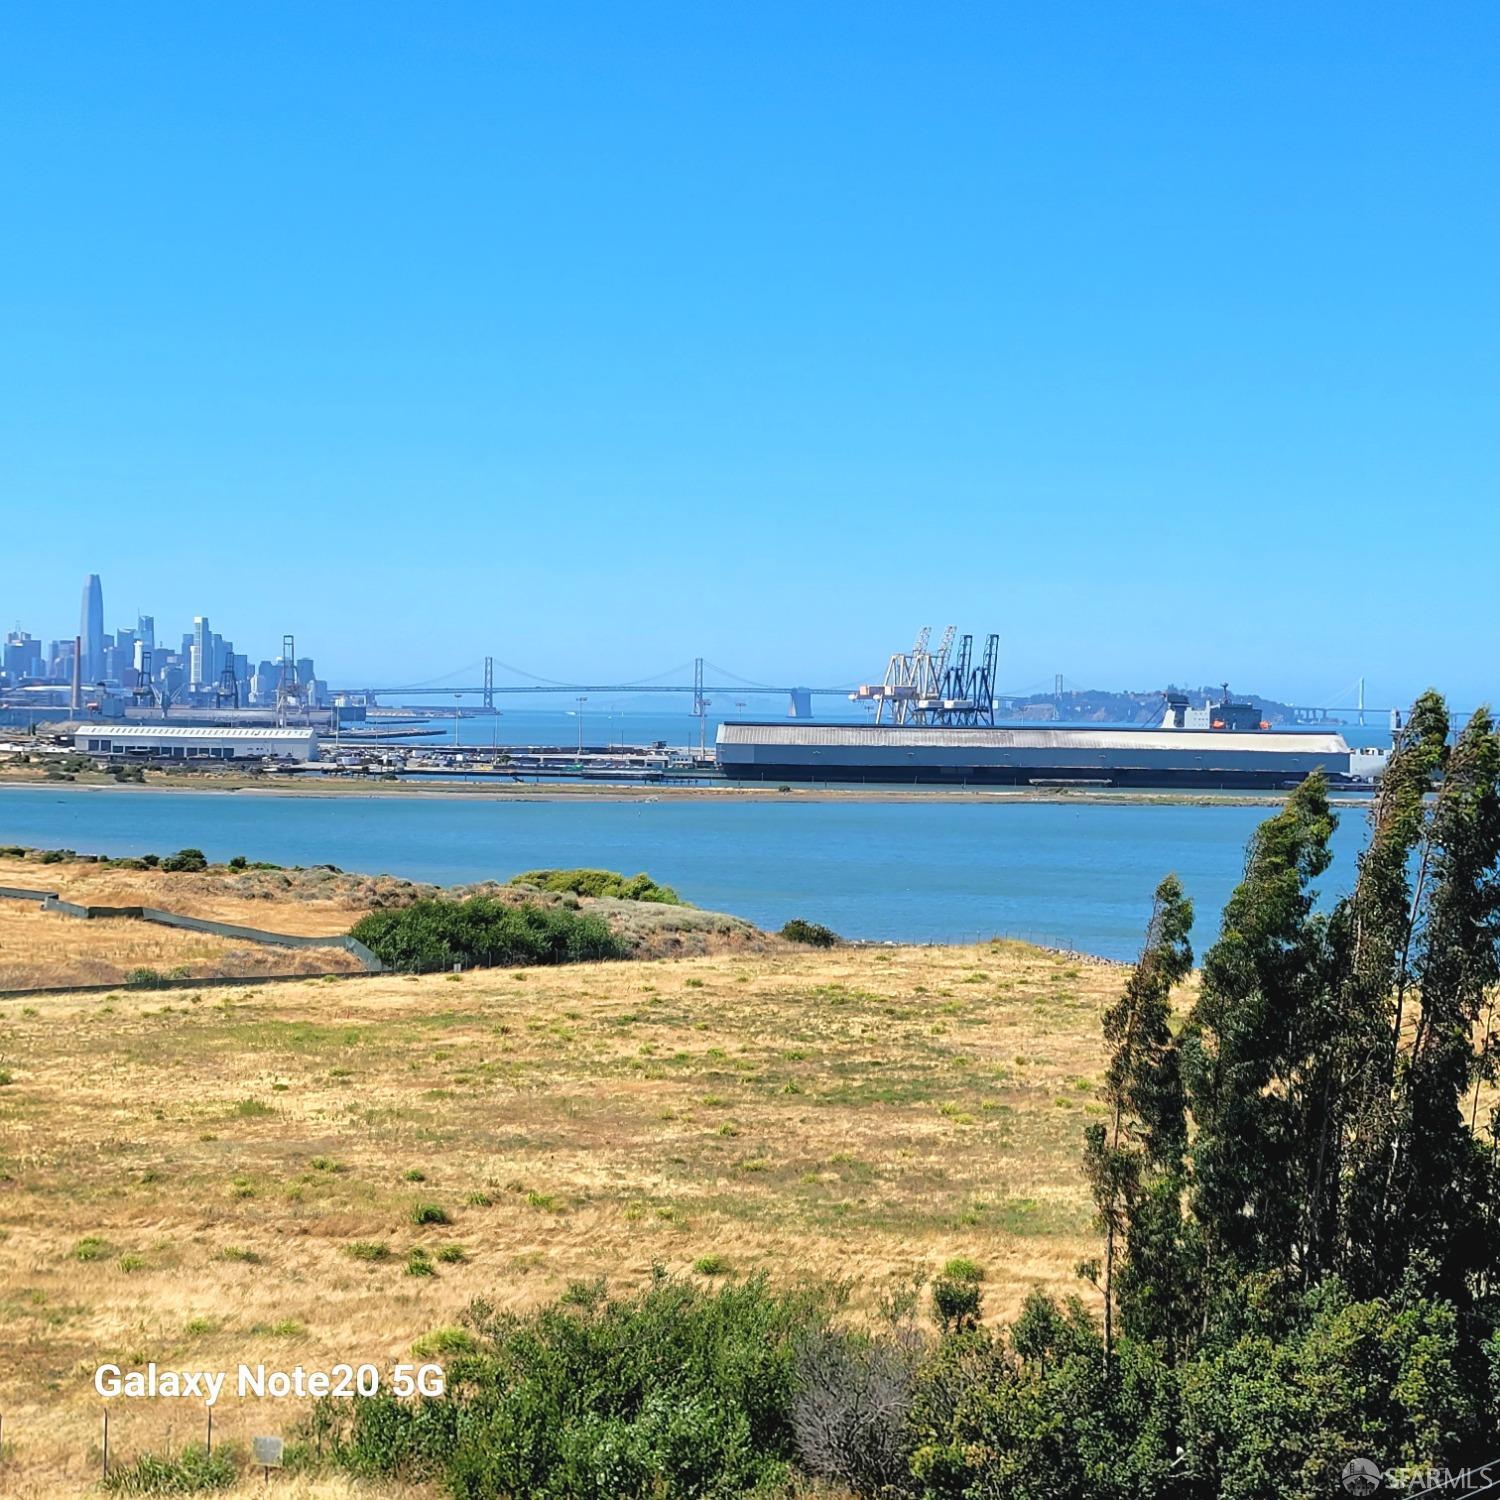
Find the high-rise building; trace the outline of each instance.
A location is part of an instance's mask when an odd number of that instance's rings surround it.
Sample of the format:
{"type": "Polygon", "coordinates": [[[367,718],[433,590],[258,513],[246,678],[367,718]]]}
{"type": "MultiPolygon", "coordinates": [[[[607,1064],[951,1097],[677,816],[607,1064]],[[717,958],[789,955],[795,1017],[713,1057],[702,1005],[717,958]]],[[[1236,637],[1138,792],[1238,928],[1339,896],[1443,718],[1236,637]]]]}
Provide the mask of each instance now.
{"type": "Polygon", "coordinates": [[[154,616],[140,614],[138,618],[137,627],[137,639],[141,641],[148,650],[155,650],[154,616]]]}
{"type": "Polygon", "coordinates": [[[5,674],[13,683],[28,678],[37,678],[43,676],[42,643],[23,632],[16,632],[8,635],[5,642],[3,664],[5,674]]]}
{"type": "Polygon", "coordinates": [[[103,676],[105,668],[102,588],[99,576],[91,573],[87,578],[83,590],[79,633],[81,641],[81,675],[84,682],[91,683],[103,676]]]}
{"type": "Polygon", "coordinates": [[[190,664],[189,685],[195,689],[206,686],[213,667],[213,636],[207,616],[196,616],[194,620],[189,655],[190,664]]]}

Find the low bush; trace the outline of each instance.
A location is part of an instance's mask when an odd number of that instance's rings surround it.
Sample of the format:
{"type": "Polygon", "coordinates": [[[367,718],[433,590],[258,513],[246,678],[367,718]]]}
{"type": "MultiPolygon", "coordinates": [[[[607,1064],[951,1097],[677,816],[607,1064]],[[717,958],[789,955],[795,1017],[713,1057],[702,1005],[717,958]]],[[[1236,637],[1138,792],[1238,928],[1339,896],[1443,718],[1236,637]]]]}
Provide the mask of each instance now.
{"type": "Polygon", "coordinates": [[[200,872],[208,869],[208,862],[204,853],[199,849],[190,847],[179,850],[176,854],[170,855],[161,861],[161,869],[171,872],[200,872]]]}
{"type": "Polygon", "coordinates": [[[685,904],[674,889],[659,884],[643,872],[631,877],[613,871],[585,868],[568,869],[542,869],[525,872],[511,879],[510,885],[531,887],[550,892],[677,905],[685,904]]]}
{"type": "Polygon", "coordinates": [[[143,989],[165,988],[169,982],[166,975],[152,967],[142,966],[130,969],[125,975],[124,982],[126,988],[143,989]]]}
{"type": "Polygon", "coordinates": [[[411,1351],[418,1359],[428,1359],[436,1357],[452,1357],[476,1353],[479,1346],[473,1334],[463,1328],[452,1326],[445,1326],[433,1330],[417,1339],[411,1346],[411,1351]]]}
{"type": "Polygon", "coordinates": [[[784,939],[801,944],[821,948],[828,948],[838,945],[842,940],[833,930],[822,924],[814,923],[798,918],[794,918],[786,923],[779,932],[784,939]]]}
{"type": "Polygon", "coordinates": [[[566,910],[530,904],[513,905],[484,896],[464,901],[420,900],[404,908],[372,912],[352,927],[350,935],[370,948],[388,968],[401,972],[419,973],[449,970],[455,967],[534,966],[628,957],[628,950],[601,919],[566,910]]]}
{"type": "Polygon", "coordinates": [[[790,1478],[797,1344],[824,1324],[827,1303],[811,1292],[772,1293],[761,1278],[712,1292],[658,1275],[644,1291],[616,1301],[600,1291],[519,1319],[476,1303],[466,1315],[475,1350],[454,1349],[447,1395],[408,1405],[385,1395],[324,1405],[323,1412],[340,1425],[333,1449],[335,1460],[354,1474],[436,1484],[453,1496],[654,1497],[658,1500],[775,1494],[790,1478]]]}
{"type": "Polygon", "coordinates": [[[932,1296],[934,1315],[944,1332],[962,1332],[977,1327],[981,1311],[982,1293],[978,1281],[969,1277],[958,1278],[945,1275],[938,1278],[933,1287],[932,1296]]]}
{"type": "Polygon", "coordinates": [[[227,1489],[234,1485],[238,1477],[235,1464],[230,1454],[222,1448],[210,1454],[200,1445],[188,1445],[174,1457],[162,1457],[152,1454],[142,1454],[130,1462],[115,1466],[103,1482],[103,1488],[110,1493],[134,1495],[185,1494],[227,1489]]]}

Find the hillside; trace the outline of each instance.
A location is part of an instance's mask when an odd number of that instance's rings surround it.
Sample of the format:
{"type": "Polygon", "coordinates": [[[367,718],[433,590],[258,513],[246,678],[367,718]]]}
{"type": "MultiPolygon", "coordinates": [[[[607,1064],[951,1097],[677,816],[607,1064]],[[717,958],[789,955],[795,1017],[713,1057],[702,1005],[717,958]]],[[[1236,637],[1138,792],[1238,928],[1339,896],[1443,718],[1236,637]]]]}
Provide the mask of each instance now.
{"type": "MultiPolygon", "coordinates": [[[[584,1277],[636,1285],[656,1261],[685,1274],[853,1279],[856,1314],[893,1287],[962,1253],[986,1267],[988,1315],[1007,1316],[1032,1284],[1077,1291],[1072,1266],[1093,1244],[1078,1149],[1100,1070],[1099,1014],[1121,971],[1008,944],[956,949],[790,949],[540,970],[313,981],[274,986],[0,1002],[6,1236],[0,1242],[0,1339],[13,1353],[0,1375],[6,1444],[38,1493],[74,1493],[87,1478],[101,1410],[88,1378],[101,1359],[223,1369],[241,1360],[323,1367],[340,1359],[393,1361],[480,1294],[500,1306],[531,1306],[584,1277]],[[428,1250],[433,1276],[406,1274],[413,1247],[428,1250]],[[417,1226],[416,1205],[434,1204],[450,1222],[417,1226]]],[[[197,1432],[198,1408],[161,1402],[116,1408],[112,1441],[122,1456],[197,1432]]],[[[288,1428],[289,1410],[225,1400],[215,1419],[224,1440],[288,1428]]]]}
{"type": "MultiPolygon", "coordinates": [[[[604,917],[633,953],[644,956],[763,950],[780,945],[739,918],[683,906],[607,898],[579,898],[491,883],[445,888],[382,875],[351,874],[328,867],[301,868],[213,866],[204,871],[170,871],[159,867],[135,868],[140,863],[31,852],[0,855],[0,886],[45,890],[82,905],[158,907],[185,915],[301,936],[341,935],[369,911],[402,906],[424,897],[486,894],[512,901],[573,904],[604,917]]],[[[253,978],[263,974],[349,972],[360,966],[349,954],[337,949],[292,950],[259,946],[121,920],[83,921],[40,910],[33,904],[0,898],[0,988],[123,983],[131,970],[143,967],[198,978],[221,976],[253,978]]]]}

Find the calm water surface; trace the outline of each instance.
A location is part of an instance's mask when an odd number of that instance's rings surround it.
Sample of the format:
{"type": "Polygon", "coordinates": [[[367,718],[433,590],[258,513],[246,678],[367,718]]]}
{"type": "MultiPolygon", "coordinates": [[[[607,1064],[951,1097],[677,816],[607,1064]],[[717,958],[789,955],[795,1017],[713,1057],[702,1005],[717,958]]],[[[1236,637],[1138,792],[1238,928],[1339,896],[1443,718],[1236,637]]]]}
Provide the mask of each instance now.
{"type": "MultiPolygon", "coordinates": [[[[530,868],[584,865],[650,873],[699,906],[735,913],[770,928],[798,915],[857,938],[908,941],[964,941],[1000,933],[1121,959],[1135,956],[1155,882],[1168,871],[1179,874],[1201,914],[1194,944],[1201,949],[1242,870],[1245,841],[1269,810],[1247,807],[998,805],[952,802],[798,804],[457,802],[444,797],[272,796],[238,793],[166,793],[43,787],[0,788],[0,842],[119,855],[200,847],[215,861],[239,854],[286,864],[332,863],[344,869],[443,883],[506,877],[530,868]]],[[[1364,812],[1345,809],[1335,840],[1335,864],[1323,883],[1324,900],[1346,888],[1364,835],[1364,812]]]]}

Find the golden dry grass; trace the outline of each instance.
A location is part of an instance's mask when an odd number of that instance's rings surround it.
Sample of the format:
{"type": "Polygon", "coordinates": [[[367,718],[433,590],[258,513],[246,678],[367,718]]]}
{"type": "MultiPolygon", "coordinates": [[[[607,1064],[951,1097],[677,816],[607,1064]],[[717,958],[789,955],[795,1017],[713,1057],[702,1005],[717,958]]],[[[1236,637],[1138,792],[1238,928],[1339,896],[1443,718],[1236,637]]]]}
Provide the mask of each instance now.
{"type": "MultiPolygon", "coordinates": [[[[1072,1265],[1093,1246],[1077,1155],[1102,1065],[1098,1018],[1121,972],[1006,943],[963,949],[806,950],[408,979],[391,976],[179,994],[0,1003],[0,1062],[13,1077],[0,1091],[4,1240],[0,1244],[0,1405],[13,1460],[37,1494],[77,1492],[88,1479],[100,1405],[89,1380],[101,1360],[226,1369],[242,1361],[321,1367],[345,1358],[391,1364],[478,1294],[515,1308],[551,1298],[577,1277],[636,1285],[656,1261],[686,1275],[699,1256],[723,1255],[732,1274],[855,1279],[854,1307],[960,1253],[986,1267],[989,1315],[1009,1315],[1031,1285],[1077,1290],[1072,1265]],[[468,1257],[423,1280],[404,1274],[407,1251],[455,1244],[468,1257]],[[410,1213],[419,1200],[440,1205],[452,1224],[417,1227],[410,1213]],[[387,1261],[354,1259],[356,1241],[388,1246],[387,1261]]],[[[202,1413],[160,1401],[115,1408],[115,1450],[123,1456],[195,1434],[202,1413]]],[[[224,1437],[289,1428],[290,1411],[226,1399],[215,1420],[224,1437]]]]}
{"type": "MultiPolygon", "coordinates": [[[[350,874],[325,868],[169,872],[156,868],[136,870],[84,859],[45,863],[33,858],[0,857],[0,886],[51,891],[76,904],[102,906],[152,906],[190,916],[300,936],[331,936],[347,932],[368,911],[438,894],[440,888],[391,877],[350,874]]],[[[269,974],[355,972],[360,964],[343,949],[295,950],[183,933],[126,919],[91,922],[40,911],[37,905],[0,897],[0,989],[121,982],[130,969],[143,966],[166,972],[184,969],[189,977],[255,977],[269,974]]],[[[738,918],[688,908],[633,901],[584,899],[582,907],[603,916],[636,956],[661,957],[707,952],[762,951],[780,944],[738,918]]],[[[515,888],[487,884],[457,889],[523,899],[515,888]]],[[[527,891],[524,898],[557,904],[575,898],[527,891]]]]}
{"type": "Polygon", "coordinates": [[[245,977],[289,973],[351,972],[361,967],[353,955],[339,948],[291,949],[252,944],[174,929],[130,919],[83,920],[41,910],[33,904],[0,899],[0,990],[67,985],[119,984],[132,969],[146,967],[184,977],[245,977]]]}
{"type": "Polygon", "coordinates": [[[87,861],[65,861],[54,864],[0,857],[0,885],[52,891],[77,904],[114,906],[151,905],[191,916],[305,936],[338,935],[371,906],[370,893],[379,883],[362,877],[330,878],[326,872],[249,871],[236,875],[222,871],[166,873],[158,869],[135,871],[87,861]]]}

